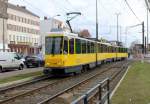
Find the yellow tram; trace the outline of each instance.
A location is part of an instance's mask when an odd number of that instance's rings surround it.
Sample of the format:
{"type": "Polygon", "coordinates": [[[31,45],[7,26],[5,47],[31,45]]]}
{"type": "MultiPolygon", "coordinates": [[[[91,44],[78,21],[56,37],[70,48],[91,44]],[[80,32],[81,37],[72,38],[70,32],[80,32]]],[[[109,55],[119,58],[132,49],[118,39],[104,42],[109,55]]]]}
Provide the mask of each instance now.
{"type": "Polygon", "coordinates": [[[68,73],[79,73],[86,69],[95,67],[97,62],[98,66],[100,64],[108,61],[112,62],[113,61],[126,59],[128,57],[127,48],[117,46],[113,46],[107,43],[103,43],[92,40],[79,37],[76,34],[63,32],[52,32],[47,36],[45,38],[45,64],[44,73],[46,74],[51,73],[55,74],[68,73]]]}

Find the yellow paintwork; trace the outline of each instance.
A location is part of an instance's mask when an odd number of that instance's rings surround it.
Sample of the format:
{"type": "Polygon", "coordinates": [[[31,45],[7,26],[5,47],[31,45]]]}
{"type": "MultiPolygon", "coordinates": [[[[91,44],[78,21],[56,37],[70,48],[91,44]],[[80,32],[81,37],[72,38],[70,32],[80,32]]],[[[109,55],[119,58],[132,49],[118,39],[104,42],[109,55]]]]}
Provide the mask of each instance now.
{"type": "Polygon", "coordinates": [[[128,53],[117,53],[117,57],[119,58],[124,57],[128,57],[128,53]]]}
{"type": "MultiPolygon", "coordinates": [[[[65,55],[45,55],[45,67],[64,67],[77,66],[90,63],[96,62],[96,54],[74,54],[72,55],[69,54],[65,55]]],[[[117,55],[117,58],[126,57],[128,56],[127,53],[98,53],[98,55],[97,56],[99,61],[109,59],[116,58],[117,55]]]]}

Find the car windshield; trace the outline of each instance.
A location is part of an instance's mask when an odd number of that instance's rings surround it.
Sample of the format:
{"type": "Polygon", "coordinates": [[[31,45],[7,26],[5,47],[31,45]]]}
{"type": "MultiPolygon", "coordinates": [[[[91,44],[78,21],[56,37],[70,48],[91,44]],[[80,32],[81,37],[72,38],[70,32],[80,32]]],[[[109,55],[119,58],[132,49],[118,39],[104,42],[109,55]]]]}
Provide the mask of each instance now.
{"type": "Polygon", "coordinates": [[[62,45],[62,37],[46,37],[45,42],[45,54],[61,54],[62,52],[61,53],[62,45]]]}

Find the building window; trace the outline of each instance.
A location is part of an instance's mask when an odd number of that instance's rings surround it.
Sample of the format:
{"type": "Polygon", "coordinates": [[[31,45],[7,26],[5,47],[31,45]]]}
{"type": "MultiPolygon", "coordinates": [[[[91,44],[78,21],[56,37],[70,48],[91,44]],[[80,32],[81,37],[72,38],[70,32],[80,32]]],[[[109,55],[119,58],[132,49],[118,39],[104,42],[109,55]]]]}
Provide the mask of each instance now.
{"type": "Polygon", "coordinates": [[[11,42],[11,35],[9,35],[9,39],[11,42]]]}
{"type": "Polygon", "coordinates": [[[20,36],[20,42],[22,42],[22,36],[20,36]]]}
{"type": "Polygon", "coordinates": [[[11,14],[8,14],[8,18],[11,19],[11,14]]]}
{"type": "Polygon", "coordinates": [[[19,41],[19,36],[17,36],[17,41],[19,41]]]}
{"type": "Polygon", "coordinates": [[[15,41],[15,35],[13,35],[13,41],[15,41]]]}

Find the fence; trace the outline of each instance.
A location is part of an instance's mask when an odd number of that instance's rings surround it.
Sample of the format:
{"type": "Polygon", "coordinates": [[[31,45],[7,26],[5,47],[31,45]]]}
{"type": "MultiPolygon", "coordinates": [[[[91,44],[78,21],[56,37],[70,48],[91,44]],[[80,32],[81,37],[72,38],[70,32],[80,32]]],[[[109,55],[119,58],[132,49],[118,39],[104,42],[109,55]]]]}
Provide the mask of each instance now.
{"type": "Polygon", "coordinates": [[[71,103],[72,104],[91,104],[92,101],[93,103],[93,101],[97,104],[105,104],[103,103],[107,102],[107,104],[110,104],[110,90],[109,86],[110,82],[109,78],[107,78],[101,82],[91,89],[85,94],[80,97],[71,103]]]}

